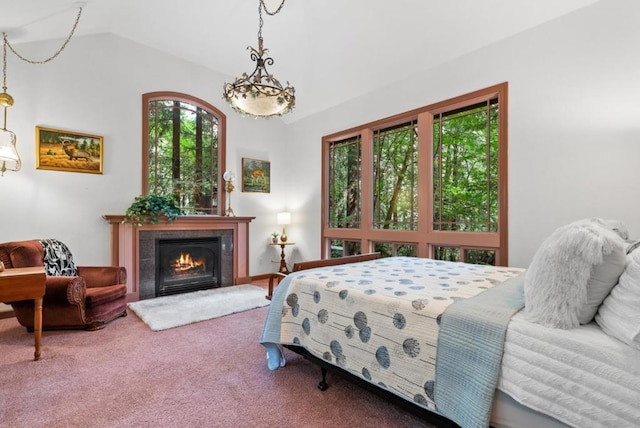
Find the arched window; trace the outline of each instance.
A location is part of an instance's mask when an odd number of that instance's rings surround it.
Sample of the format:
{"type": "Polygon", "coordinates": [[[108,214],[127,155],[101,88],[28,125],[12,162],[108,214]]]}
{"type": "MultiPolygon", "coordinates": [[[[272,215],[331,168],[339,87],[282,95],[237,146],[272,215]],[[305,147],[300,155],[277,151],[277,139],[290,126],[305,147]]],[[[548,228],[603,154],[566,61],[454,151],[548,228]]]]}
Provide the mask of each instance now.
{"type": "Polygon", "coordinates": [[[203,214],[222,215],[224,210],[224,189],[222,175],[225,169],[225,138],[226,116],[209,103],[189,95],[173,92],[154,92],[143,94],[143,152],[142,185],[144,194],[173,195],[187,214],[203,214]]]}

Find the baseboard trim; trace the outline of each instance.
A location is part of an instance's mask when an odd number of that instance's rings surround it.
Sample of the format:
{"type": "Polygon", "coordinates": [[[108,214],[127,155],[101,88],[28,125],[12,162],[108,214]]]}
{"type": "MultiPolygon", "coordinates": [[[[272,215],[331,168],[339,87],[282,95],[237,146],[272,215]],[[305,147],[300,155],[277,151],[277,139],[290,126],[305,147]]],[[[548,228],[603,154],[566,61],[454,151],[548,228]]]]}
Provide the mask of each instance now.
{"type": "Polygon", "coordinates": [[[251,277],[251,282],[256,281],[264,280],[268,280],[271,276],[273,274],[269,273],[268,274],[264,274],[256,275],[251,277]]]}
{"type": "Polygon", "coordinates": [[[234,281],[233,285],[236,285],[247,284],[251,282],[251,276],[248,276],[244,277],[239,277],[234,281]]]}

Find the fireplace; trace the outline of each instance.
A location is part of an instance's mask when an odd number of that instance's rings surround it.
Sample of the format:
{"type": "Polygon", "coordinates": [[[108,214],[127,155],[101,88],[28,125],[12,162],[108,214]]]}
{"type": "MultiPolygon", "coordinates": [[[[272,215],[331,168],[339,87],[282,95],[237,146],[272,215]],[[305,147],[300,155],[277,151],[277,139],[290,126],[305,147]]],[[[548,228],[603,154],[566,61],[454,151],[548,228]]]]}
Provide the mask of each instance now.
{"type": "Polygon", "coordinates": [[[222,254],[220,237],[206,237],[199,238],[156,239],[156,264],[155,297],[188,292],[222,286],[221,273],[221,262],[222,254]]]}
{"type": "Polygon", "coordinates": [[[239,217],[196,215],[179,216],[172,222],[165,221],[157,224],[147,224],[139,225],[123,222],[124,215],[106,215],[102,215],[110,225],[111,237],[111,263],[115,266],[124,266],[127,270],[127,302],[155,298],[156,280],[156,240],[161,239],[201,238],[218,237],[221,244],[221,287],[248,283],[251,279],[249,272],[249,223],[256,217],[239,217]]]}

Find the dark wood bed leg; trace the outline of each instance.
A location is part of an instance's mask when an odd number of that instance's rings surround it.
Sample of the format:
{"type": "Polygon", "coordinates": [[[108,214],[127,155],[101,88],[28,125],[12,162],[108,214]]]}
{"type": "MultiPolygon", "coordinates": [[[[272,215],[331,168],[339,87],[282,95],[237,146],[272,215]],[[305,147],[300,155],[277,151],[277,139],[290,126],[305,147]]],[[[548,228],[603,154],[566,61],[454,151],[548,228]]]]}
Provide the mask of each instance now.
{"type": "Polygon", "coordinates": [[[325,391],[328,387],[328,385],[326,381],[327,369],[323,367],[321,367],[321,372],[322,378],[320,382],[319,382],[317,386],[321,391],[325,391]]]}

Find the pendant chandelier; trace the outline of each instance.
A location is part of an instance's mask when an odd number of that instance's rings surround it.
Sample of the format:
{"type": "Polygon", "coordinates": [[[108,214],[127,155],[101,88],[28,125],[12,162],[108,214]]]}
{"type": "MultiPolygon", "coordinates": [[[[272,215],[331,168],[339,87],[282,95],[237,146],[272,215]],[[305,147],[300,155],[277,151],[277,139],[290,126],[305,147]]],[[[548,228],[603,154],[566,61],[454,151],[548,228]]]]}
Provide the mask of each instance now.
{"type": "Polygon", "coordinates": [[[74,25],[69,35],[59,50],[50,57],[44,60],[38,61],[30,60],[19,54],[9,42],[5,32],[2,33],[3,41],[3,80],[2,93],[0,93],[0,105],[3,109],[3,125],[0,131],[0,175],[4,175],[4,172],[8,170],[18,172],[21,168],[21,160],[16,145],[16,137],[15,133],[7,129],[7,108],[13,106],[14,100],[12,96],[7,93],[7,48],[11,50],[19,59],[32,64],[44,64],[56,58],[64,49],[73,35],[80,19],[83,3],[77,3],[79,10],[74,25]]]}
{"type": "Polygon", "coordinates": [[[3,126],[0,132],[0,175],[3,175],[6,170],[17,171],[21,170],[21,161],[16,146],[16,134],[6,129],[7,108],[13,106],[14,102],[13,97],[6,92],[7,88],[6,79],[6,65],[7,43],[6,34],[3,32],[3,91],[0,95],[0,106],[2,106],[4,111],[3,118],[3,126]]]}
{"type": "Polygon", "coordinates": [[[291,111],[295,104],[295,90],[287,81],[287,87],[283,87],[277,78],[268,72],[267,65],[273,65],[273,59],[267,56],[269,50],[264,48],[262,34],[263,19],[262,14],[263,7],[268,15],[275,15],[283,8],[285,0],[280,5],[274,12],[269,12],[264,4],[264,0],[259,0],[259,19],[258,46],[257,50],[250,46],[246,49],[251,50],[251,59],[256,62],[256,69],[249,75],[245,72],[232,83],[225,82],[223,95],[232,108],[241,114],[256,117],[266,117],[281,116],[291,111]]]}

